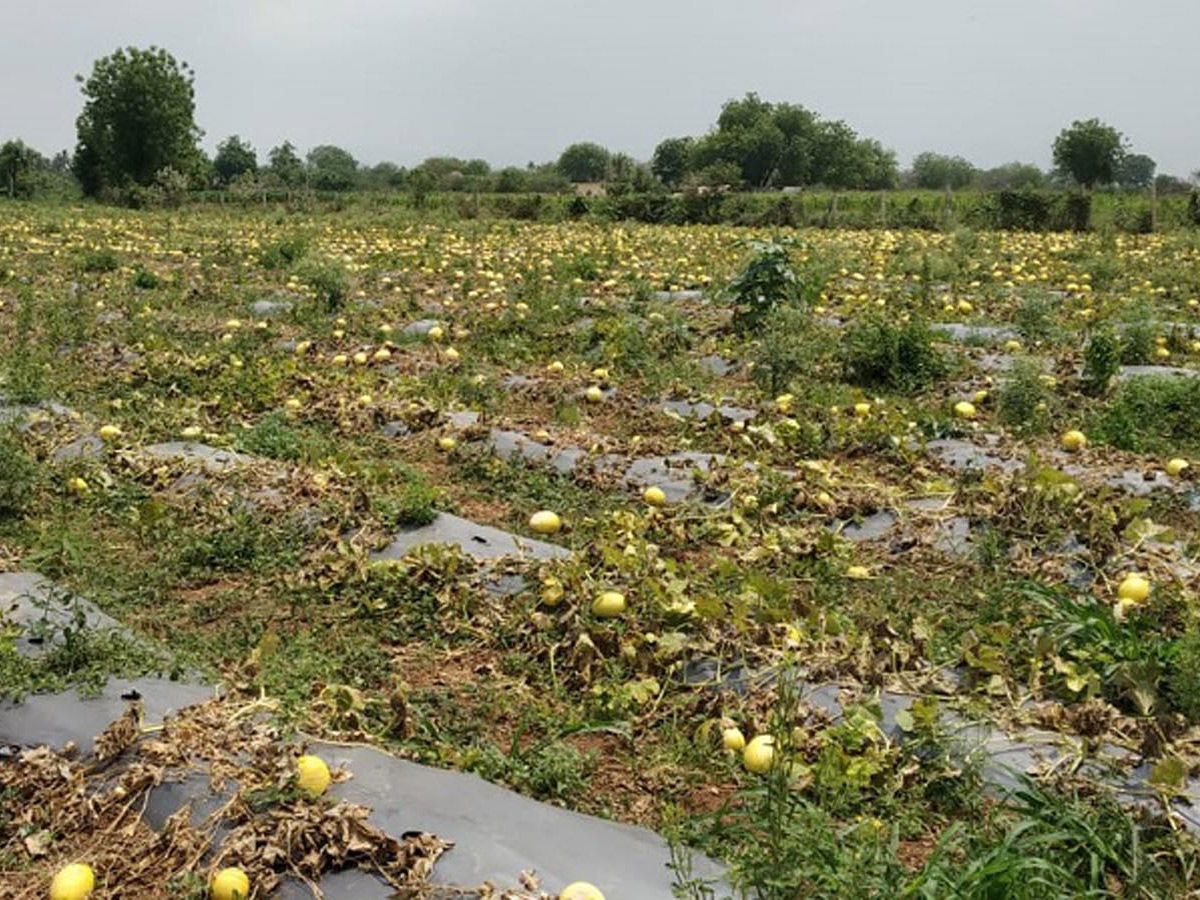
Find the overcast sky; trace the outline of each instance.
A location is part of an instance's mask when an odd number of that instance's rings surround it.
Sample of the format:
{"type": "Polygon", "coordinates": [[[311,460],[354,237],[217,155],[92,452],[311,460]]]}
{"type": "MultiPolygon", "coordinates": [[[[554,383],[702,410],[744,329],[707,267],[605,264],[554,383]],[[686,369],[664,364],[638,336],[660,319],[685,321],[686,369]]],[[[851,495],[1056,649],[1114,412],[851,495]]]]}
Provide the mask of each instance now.
{"type": "Polygon", "coordinates": [[[707,131],[724,100],[755,90],[765,99],[797,102],[895,148],[903,165],[923,149],[960,154],[985,167],[1016,159],[1048,165],[1052,138],[1073,119],[1098,116],[1123,131],[1136,149],[1154,156],[1162,170],[1183,175],[1200,167],[1200,0],[401,0],[0,0],[0,140],[17,135],[47,154],[72,145],[81,98],[73,77],[118,46],[158,44],[192,65],[196,72],[197,116],[208,148],[232,132],[251,140],[261,155],[286,138],[303,148],[337,142],[368,163],[388,159],[408,166],[436,154],[485,158],[496,165],[551,160],[568,143],[586,138],[646,160],[660,138],[707,131]]]}

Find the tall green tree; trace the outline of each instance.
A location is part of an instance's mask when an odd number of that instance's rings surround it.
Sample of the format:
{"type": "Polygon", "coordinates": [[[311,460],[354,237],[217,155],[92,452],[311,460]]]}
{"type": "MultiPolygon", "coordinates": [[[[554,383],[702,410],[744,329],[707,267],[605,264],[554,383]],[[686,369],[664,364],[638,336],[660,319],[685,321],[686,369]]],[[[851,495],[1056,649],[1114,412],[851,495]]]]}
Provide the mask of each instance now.
{"type": "Polygon", "coordinates": [[[937,190],[951,189],[958,190],[969,186],[978,174],[974,165],[962,157],[945,155],[932,152],[923,152],[914,159],[912,168],[913,178],[918,187],[937,190]]]}
{"type": "Polygon", "coordinates": [[[564,149],[557,162],[556,166],[559,172],[572,182],[597,182],[607,179],[610,160],[609,150],[593,142],[580,142],[571,145],[564,149]]]}
{"type": "Polygon", "coordinates": [[[873,188],[894,185],[897,175],[895,157],[877,142],[860,138],[845,122],[823,120],[815,113],[795,104],[766,102],[753,92],[742,98],[730,100],[723,105],[715,129],[696,141],[691,150],[689,162],[690,171],[701,180],[712,180],[703,173],[728,173],[735,169],[739,177],[732,180],[754,187],[821,184],[836,188],[873,188]]]}
{"type": "Polygon", "coordinates": [[[1086,189],[1113,183],[1126,148],[1125,140],[1118,130],[1094,118],[1087,120],[1077,120],[1059,134],[1053,145],[1053,160],[1058,170],[1086,189]]]}
{"type": "Polygon", "coordinates": [[[289,140],[272,149],[268,155],[268,171],[283,184],[287,186],[296,186],[302,184],[305,178],[305,172],[304,163],[298,155],[294,146],[289,140]]]}
{"type": "Polygon", "coordinates": [[[227,185],[243,174],[256,172],[258,167],[256,152],[248,142],[244,141],[237,135],[232,135],[219,144],[213,162],[213,167],[216,177],[222,185],[227,185]]]}
{"type": "Polygon", "coordinates": [[[72,167],[86,194],[94,196],[106,189],[151,184],[159,172],[168,168],[191,175],[200,157],[197,143],[202,133],[194,122],[194,74],[186,63],[179,63],[168,51],[153,46],[147,49],[128,47],[96,61],[89,78],[78,77],[86,101],[76,122],[77,142],[72,167]]]}
{"type": "Polygon", "coordinates": [[[20,196],[27,196],[31,189],[27,181],[27,176],[35,164],[36,152],[19,139],[11,139],[0,145],[0,187],[11,199],[20,196]]]}
{"type": "Polygon", "coordinates": [[[1117,168],[1116,181],[1122,187],[1128,189],[1147,189],[1154,183],[1157,164],[1152,158],[1144,154],[1131,153],[1123,156],[1117,168]]]}
{"type": "Polygon", "coordinates": [[[331,145],[320,145],[310,150],[307,157],[310,182],[313,187],[319,190],[344,191],[352,188],[356,184],[358,176],[358,163],[350,153],[342,148],[331,145]]]}
{"type": "Polygon", "coordinates": [[[658,144],[653,153],[650,164],[651,170],[656,177],[669,187],[674,187],[681,183],[689,170],[691,153],[694,141],[691,137],[667,138],[658,144]]]}

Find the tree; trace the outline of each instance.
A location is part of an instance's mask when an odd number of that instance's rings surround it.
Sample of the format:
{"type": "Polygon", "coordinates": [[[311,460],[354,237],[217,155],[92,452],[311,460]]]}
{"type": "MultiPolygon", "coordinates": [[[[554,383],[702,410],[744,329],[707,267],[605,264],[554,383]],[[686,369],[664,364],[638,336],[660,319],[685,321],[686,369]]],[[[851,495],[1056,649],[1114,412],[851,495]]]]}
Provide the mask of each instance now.
{"type": "Polygon", "coordinates": [[[90,77],[77,76],[86,100],[77,122],[77,143],[72,167],[87,195],[95,196],[107,188],[122,188],[132,185],[150,185],[158,172],[168,168],[191,174],[199,158],[198,141],[202,133],[194,123],[194,73],[185,63],[178,63],[168,51],[153,46],[146,50],[130,47],[96,61],[90,77]]]}
{"type": "Polygon", "coordinates": [[[331,145],[321,145],[310,150],[306,157],[312,186],[320,190],[345,191],[353,187],[357,179],[358,164],[352,155],[342,148],[331,145]]]}
{"type": "Polygon", "coordinates": [[[1147,189],[1153,184],[1157,165],[1152,158],[1144,154],[1125,154],[1119,162],[1116,173],[1116,181],[1123,189],[1147,189]]]}
{"type": "Polygon", "coordinates": [[[405,170],[394,163],[383,161],[369,168],[363,170],[363,179],[368,186],[378,189],[398,188],[403,186],[408,174],[405,170]]]}
{"type": "Polygon", "coordinates": [[[35,152],[19,139],[6,141],[0,148],[0,185],[10,198],[27,195],[29,188],[25,178],[34,164],[35,152]]]}
{"type": "Polygon", "coordinates": [[[256,154],[252,146],[237,135],[232,135],[218,145],[216,154],[213,160],[213,167],[218,180],[224,185],[228,185],[244,173],[255,173],[258,167],[256,154]]]}
{"type": "Polygon", "coordinates": [[[1045,175],[1037,165],[1030,163],[1011,162],[980,172],[978,177],[980,186],[986,190],[1018,190],[1042,187],[1046,179],[1045,175]]]}
{"type": "Polygon", "coordinates": [[[1156,175],[1154,182],[1156,192],[1160,195],[1165,195],[1174,194],[1179,195],[1186,194],[1190,191],[1191,187],[1188,180],[1164,173],[1156,175]]]}
{"type": "Polygon", "coordinates": [[[710,181],[712,172],[727,175],[734,167],[739,175],[732,180],[755,187],[820,184],[836,188],[860,188],[890,186],[896,182],[895,156],[875,141],[862,139],[843,121],[823,121],[817,114],[798,105],[786,103],[772,104],[751,93],[742,98],[728,101],[723,105],[715,130],[694,142],[689,155],[688,169],[693,181],[710,181]]]}
{"type": "Polygon", "coordinates": [[[556,164],[559,172],[573,183],[603,181],[607,177],[610,158],[609,151],[596,143],[588,142],[581,142],[570,145],[562,152],[556,164]]]}
{"type": "Polygon", "coordinates": [[[297,154],[295,146],[288,140],[284,143],[272,149],[268,155],[268,171],[283,184],[289,186],[295,186],[304,182],[304,163],[297,154]]]}
{"type": "Polygon", "coordinates": [[[929,152],[923,152],[914,159],[912,169],[915,182],[918,187],[929,189],[950,189],[957,190],[967,187],[974,179],[977,173],[973,164],[959,156],[950,156],[929,152]]]}
{"type": "Polygon", "coordinates": [[[493,190],[499,193],[518,193],[528,190],[528,176],[521,168],[509,166],[496,173],[493,190]]]}
{"type": "Polygon", "coordinates": [[[694,142],[691,137],[667,138],[660,142],[654,151],[650,165],[654,175],[670,188],[680,184],[690,169],[690,159],[694,142]]]}
{"type": "Polygon", "coordinates": [[[1069,176],[1082,187],[1089,190],[1097,185],[1111,184],[1115,180],[1120,162],[1125,152],[1125,142],[1121,133],[1114,128],[1094,118],[1086,121],[1076,121],[1058,135],[1053,146],[1053,161],[1060,172],[1069,176]]]}

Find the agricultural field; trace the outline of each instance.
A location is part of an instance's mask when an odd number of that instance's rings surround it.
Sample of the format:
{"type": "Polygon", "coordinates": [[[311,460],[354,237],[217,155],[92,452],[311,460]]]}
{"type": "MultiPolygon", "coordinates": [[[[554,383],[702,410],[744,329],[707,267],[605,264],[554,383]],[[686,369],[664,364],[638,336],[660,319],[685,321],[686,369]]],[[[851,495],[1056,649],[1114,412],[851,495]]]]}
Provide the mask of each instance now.
{"type": "MultiPolygon", "coordinates": [[[[670,841],[678,897],[1176,897],[1200,886],[1194,834],[1200,827],[1200,628],[1196,555],[1200,494],[1200,236],[1194,229],[1151,234],[796,229],[434,220],[392,210],[304,213],[197,208],[155,213],[8,205],[0,222],[0,574],[36,573],[122,626],[77,609],[40,637],[47,652],[23,653],[17,623],[0,633],[0,725],[24,697],[152,674],[221,685],[225,710],[258,710],[282,736],[375,747],[432,767],[469,772],[547,804],[654,830],[670,841]],[[686,859],[694,852],[725,866],[712,882],[686,859]]],[[[14,783],[0,793],[0,872],[43,888],[61,853],[26,854],[11,823],[30,798],[14,783]]],[[[203,883],[182,880],[176,896],[204,896],[203,883]]],[[[602,887],[606,872],[577,872],[602,887]]]]}

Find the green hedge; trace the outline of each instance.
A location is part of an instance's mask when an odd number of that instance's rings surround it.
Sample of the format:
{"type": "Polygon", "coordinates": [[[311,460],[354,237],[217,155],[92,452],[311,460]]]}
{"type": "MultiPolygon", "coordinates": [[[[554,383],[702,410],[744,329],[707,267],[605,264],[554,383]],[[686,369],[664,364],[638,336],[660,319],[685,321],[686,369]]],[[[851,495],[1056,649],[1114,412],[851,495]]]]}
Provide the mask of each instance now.
{"type": "Polygon", "coordinates": [[[1164,196],[1155,200],[1143,193],[1102,192],[1084,196],[1068,191],[1045,190],[943,193],[936,191],[909,190],[878,192],[832,192],[828,191],[732,193],[642,193],[583,198],[570,195],[442,193],[419,197],[403,192],[297,192],[262,192],[247,196],[211,191],[194,194],[196,202],[254,205],[268,203],[320,209],[407,208],[436,219],[506,219],[547,222],[581,219],[606,222],[633,221],[648,223],[872,229],[879,228],[943,230],[965,227],[983,230],[1066,231],[1106,230],[1133,233],[1200,227],[1200,198],[1184,194],[1164,196]]]}

